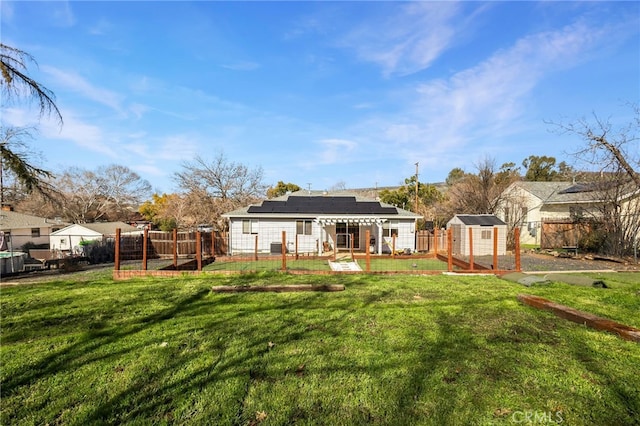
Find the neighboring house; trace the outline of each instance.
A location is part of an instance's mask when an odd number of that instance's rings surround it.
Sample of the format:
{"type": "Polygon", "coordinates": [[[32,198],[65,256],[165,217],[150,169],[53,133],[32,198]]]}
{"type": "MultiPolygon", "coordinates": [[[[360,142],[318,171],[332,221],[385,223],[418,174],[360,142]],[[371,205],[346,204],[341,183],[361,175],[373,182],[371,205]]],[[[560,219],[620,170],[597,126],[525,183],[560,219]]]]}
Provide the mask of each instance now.
{"type": "Polygon", "coordinates": [[[49,235],[53,232],[69,224],[58,219],[51,219],[34,216],[3,209],[0,213],[0,232],[4,233],[5,248],[13,250],[19,250],[26,242],[31,242],[37,245],[45,244],[49,244],[49,235]]]}
{"type": "MultiPolygon", "coordinates": [[[[507,187],[502,196],[502,202],[497,215],[512,227],[521,227],[521,244],[540,244],[543,248],[547,248],[570,245],[575,247],[580,236],[589,231],[589,225],[581,219],[601,217],[606,204],[611,202],[613,189],[602,190],[597,183],[553,182],[540,182],[518,181],[507,187]]],[[[637,214],[640,191],[636,188],[619,191],[618,201],[622,207],[622,214],[637,214]]]]}
{"type": "Polygon", "coordinates": [[[290,252],[307,253],[320,253],[336,248],[340,250],[351,249],[351,240],[353,235],[353,251],[364,251],[371,248],[377,253],[390,252],[395,237],[395,250],[415,250],[415,238],[416,222],[421,216],[379,201],[367,199],[344,193],[313,193],[309,191],[299,191],[294,193],[236,210],[222,215],[229,220],[229,254],[252,253],[256,250],[263,253],[280,253],[282,246],[282,231],[286,232],[286,250],[290,252]],[[370,241],[366,241],[366,230],[370,231],[370,241]]]}
{"type": "Polygon", "coordinates": [[[451,228],[453,236],[453,253],[467,256],[471,254],[471,248],[473,248],[473,255],[477,256],[490,255],[494,254],[495,229],[497,229],[497,255],[506,255],[507,231],[507,224],[494,215],[482,214],[480,215],[455,215],[447,224],[447,229],[451,228]]]}
{"type": "Polygon", "coordinates": [[[82,241],[101,241],[106,238],[115,238],[116,229],[121,229],[121,234],[143,234],[142,230],[122,222],[98,222],[94,223],[74,224],[51,233],[50,238],[50,250],[59,250],[63,252],[76,253],[81,252],[82,241]]]}

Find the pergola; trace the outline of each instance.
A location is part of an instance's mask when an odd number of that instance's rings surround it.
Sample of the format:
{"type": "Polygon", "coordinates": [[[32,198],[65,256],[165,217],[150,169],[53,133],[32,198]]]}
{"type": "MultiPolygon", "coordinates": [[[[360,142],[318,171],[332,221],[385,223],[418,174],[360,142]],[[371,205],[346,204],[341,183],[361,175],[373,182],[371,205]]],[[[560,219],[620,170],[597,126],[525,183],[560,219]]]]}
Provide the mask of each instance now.
{"type": "MultiPolygon", "coordinates": [[[[377,226],[377,235],[382,235],[382,229],[383,223],[387,221],[387,219],[369,216],[356,216],[333,215],[329,216],[318,216],[313,220],[320,225],[323,229],[327,226],[333,226],[339,223],[343,223],[355,225],[377,226]]],[[[378,238],[376,242],[378,247],[376,249],[379,254],[382,250],[382,238],[378,238]]]]}

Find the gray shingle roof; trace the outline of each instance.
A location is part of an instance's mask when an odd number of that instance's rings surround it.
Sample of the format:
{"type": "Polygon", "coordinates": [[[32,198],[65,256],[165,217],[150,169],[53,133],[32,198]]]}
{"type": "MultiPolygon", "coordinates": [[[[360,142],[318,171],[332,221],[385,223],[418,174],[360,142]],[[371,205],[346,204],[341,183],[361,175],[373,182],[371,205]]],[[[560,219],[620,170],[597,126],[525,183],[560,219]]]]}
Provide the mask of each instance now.
{"type": "Polygon", "coordinates": [[[505,225],[505,222],[504,222],[494,215],[484,214],[479,215],[455,215],[466,225],[477,225],[484,226],[505,225]]]}
{"type": "Polygon", "coordinates": [[[320,191],[300,191],[270,200],[265,200],[261,203],[241,208],[224,214],[223,217],[233,217],[249,215],[269,215],[273,216],[280,215],[288,217],[299,215],[303,216],[324,215],[358,215],[411,217],[416,218],[420,216],[413,213],[379,201],[364,198],[345,191],[334,193],[328,193],[320,191]]]}
{"type": "Polygon", "coordinates": [[[64,226],[69,224],[58,220],[54,220],[25,214],[12,211],[1,210],[0,213],[0,229],[5,230],[28,228],[37,228],[59,226],[64,226]]]}

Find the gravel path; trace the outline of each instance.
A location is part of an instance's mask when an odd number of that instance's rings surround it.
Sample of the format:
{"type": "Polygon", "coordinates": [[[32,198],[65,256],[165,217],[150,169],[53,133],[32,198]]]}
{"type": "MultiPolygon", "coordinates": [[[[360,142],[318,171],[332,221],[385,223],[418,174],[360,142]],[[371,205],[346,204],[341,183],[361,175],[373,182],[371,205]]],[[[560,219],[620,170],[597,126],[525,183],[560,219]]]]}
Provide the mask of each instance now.
{"type": "MultiPolygon", "coordinates": [[[[524,272],[534,272],[538,271],[542,272],[559,271],[601,271],[605,270],[624,271],[640,271],[640,265],[630,262],[622,263],[605,260],[596,260],[586,259],[582,256],[568,258],[558,257],[548,254],[531,253],[530,252],[521,254],[521,267],[524,272]]],[[[498,260],[498,265],[500,269],[515,269],[515,256],[509,255],[507,256],[500,256],[498,260]]],[[[475,262],[490,267],[493,262],[493,256],[474,257],[475,262]]]]}

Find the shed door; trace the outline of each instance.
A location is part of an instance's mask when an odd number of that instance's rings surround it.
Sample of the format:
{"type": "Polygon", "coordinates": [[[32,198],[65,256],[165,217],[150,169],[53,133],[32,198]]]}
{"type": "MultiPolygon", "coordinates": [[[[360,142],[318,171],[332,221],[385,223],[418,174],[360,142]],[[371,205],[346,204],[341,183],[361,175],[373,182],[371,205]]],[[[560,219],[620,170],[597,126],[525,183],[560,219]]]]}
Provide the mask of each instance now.
{"type": "Polygon", "coordinates": [[[452,224],[451,227],[452,228],[453,246],[452,250],[454,254],[461,254],[462,234],[462,226],[459,224],[452,224]]]}

